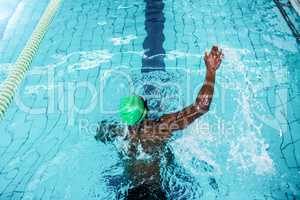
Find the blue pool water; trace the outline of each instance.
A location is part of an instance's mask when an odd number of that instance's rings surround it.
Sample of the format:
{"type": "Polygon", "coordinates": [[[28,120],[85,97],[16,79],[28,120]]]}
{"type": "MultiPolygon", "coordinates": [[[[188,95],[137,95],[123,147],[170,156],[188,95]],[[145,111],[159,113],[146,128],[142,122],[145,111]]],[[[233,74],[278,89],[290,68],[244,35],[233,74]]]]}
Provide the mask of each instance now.
{"type": "MultiPolygon", "coordinates": [[[[98,122],[104,119],[118,119],[116,112],[120,97],[134,92],[145,96],[149,95],[141,87],[146,84],[157,84],[157,90],[151,104],[155,104],[155,100],[161,99],[161,109],[158,114],[179,110],[193,101],[204,78],[203,52],[215,44],[221,45],[225,58],[217,75],[216,92],[210,112],[183,131],[175,133],[168,145],[174,156],[174,161],[171,166],[161,166],[162,184],[168,193],[170,199],[254,199],[258,200],[281,199],[300,199],[300,48],[273,2],[269,0],[248,1],[208,0],[165,0],[162,11],[164,18],[153,36],[159,44],[144,41],[150,33],[145,30],[145,15],[146,1],[128,0],[111,1],[101,0],[64,0],[40,47],[31,67],[4,119],[0,124],[0,199],[119,199],[129,187],[123,175],[124,169],[116,147],[122,143],[118,140],[113,144],[103,144],[94,140],[98,122]],[[144,57],[157,54],[155,65],[161,70],[141,74],[141,69],[146,66],[144,57]],[[156,49],[149,55],[149,48],[156,49]]],[[[47,5],[48,1],[30,0],[0,0],[0,83],[4,80],[47,5]]],[[[299,23],[299,18],[294,18],[295,23],[299,23]]]]}

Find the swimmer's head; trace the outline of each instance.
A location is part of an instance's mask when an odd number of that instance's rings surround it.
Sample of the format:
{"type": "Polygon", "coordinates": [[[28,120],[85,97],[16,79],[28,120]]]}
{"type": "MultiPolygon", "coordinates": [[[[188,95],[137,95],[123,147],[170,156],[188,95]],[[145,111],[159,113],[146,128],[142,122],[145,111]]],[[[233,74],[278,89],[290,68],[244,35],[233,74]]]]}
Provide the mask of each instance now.
{"type": "Polygon", "coordinates": [[[135,125],[141,123],[145,118],[148,112],[147,105],[143,98],[139,96],[134,96],[136,95],[132,96],[125,97],[121,100],[120,107],[119,111],[122,121],[128,125],[135,125]]]}

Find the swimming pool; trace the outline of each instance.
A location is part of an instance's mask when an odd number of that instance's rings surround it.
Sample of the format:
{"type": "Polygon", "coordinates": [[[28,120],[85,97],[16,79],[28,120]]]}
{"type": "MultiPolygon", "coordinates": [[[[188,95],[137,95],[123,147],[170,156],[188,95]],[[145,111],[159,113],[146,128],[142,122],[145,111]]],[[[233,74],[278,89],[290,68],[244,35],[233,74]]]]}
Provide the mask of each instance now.
{"type": "MultiPolygon", "coordinates": [[[[145,13],[146,1],[65,0],[50,27],[33,62],[32,66],[0,126],[0,199],[117,199],[117,193],[121,196],[128,187],[124,179],[122,162],[114,145],[105,145],[94,140],[98,121],[108,118],[117,118],[115,111],[121,97],[133,91],[145,95],[140,86],[148,82],[158,84],[157,98],[162,98],[162,113],[177,110],[192,102],[204,78],[203,52],[214,44],[218,44],[224,49],[225,59],[218,74],[216,94],[210,112],[198,120],[186,130],[176,133],[168,145],[174,154],[175,160],[171,167],[162,169],[163,184],[172,199],[300,199],[300,193],[300,133],[300,82],[300,49],[273,2],[265,0],[253,1],[236,1],[218,0],[204,1],[166,0],[162,9],[164,19],[155,37],[160,39],[155,53],[160,55],[159,71],[141,74],[146,47],[145,40],[149,34],[145,29],[145,13]]],[[[0,83],[4,80],[49,1],[18,0],[8,1],[0,0],[6,7],[0,15],[0,83]]]]}

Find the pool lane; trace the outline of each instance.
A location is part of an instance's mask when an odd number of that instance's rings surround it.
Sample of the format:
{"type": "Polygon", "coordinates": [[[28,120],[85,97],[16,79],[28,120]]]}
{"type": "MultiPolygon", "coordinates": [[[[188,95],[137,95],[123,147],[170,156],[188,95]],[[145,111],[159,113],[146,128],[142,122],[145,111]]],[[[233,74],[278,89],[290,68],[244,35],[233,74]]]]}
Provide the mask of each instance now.
{"type": "Polygon", "coordinates": [[[1,2],[0,11],[1,15],[0,16],[0,38],[2,38],[3,34],[3,33],[8,22],[11,17],[15,11],[16,8],[18,3],[19,3],[19,0],[14,0],[16,1],[11,1],[1,2]]]}
{"type": "Polygon", "coordinates": [[[15,0],[10,1],[6,0],[1,0],[0,7],[0,71],[0,84],[6,77],[9,69],[16,60],[21,51],[24,47],[31,34],[37,23],[48,3],[48,1],[28,0],[21,0],[23,1],[15,0]]]}

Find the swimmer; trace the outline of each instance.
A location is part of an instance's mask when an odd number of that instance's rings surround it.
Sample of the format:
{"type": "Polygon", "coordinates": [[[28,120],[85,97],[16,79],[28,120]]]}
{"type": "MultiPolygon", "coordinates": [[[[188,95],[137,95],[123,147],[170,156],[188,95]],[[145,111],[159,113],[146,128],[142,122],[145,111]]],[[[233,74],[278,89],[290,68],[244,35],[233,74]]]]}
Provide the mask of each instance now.
{"type": "MultiPolygon", "coordinates": [[[[125,162],[126,173],[133,186],[128,192],[126,199],[166,199],[166,195],[161,187],[160,166],[161,154],[165,145],[173,132],[184,129],[187,127],[198,118],[208,112],[213,98],[216,74],[224,56],[221,50],[217,47],[213,46],[210,52],[205,54],[204,59],[206,67],[206,74],[204,83],[199,92],[195,102],[188,106],[177,112],[162,115],[158,120],[150,120],[147,116],[148,110],[147,105],[143,98],[139,96],[133,96],[122,98],[120,106],[120,115],[123,122],[128,125],[128,129],[129,133],[128,138],[130,142],[130,145],[127,156],[131,158],[125,162]],[[151,155],[151,160],[142,160],[137,158],[140,146],[145,153],[151,155]]],[[[112,126],[114,130],[119,129],[114,126],[112,126]]],[[[112,131],[115,136],[117,131],[112,131]]],[[[101,135],[103,131],[97,132],[101,135]]],[[[96,136],[96,138],[101,138],[101,136],[96,136]]],[[[107,139],[112,141],[112,138],[107,139]]]]}

